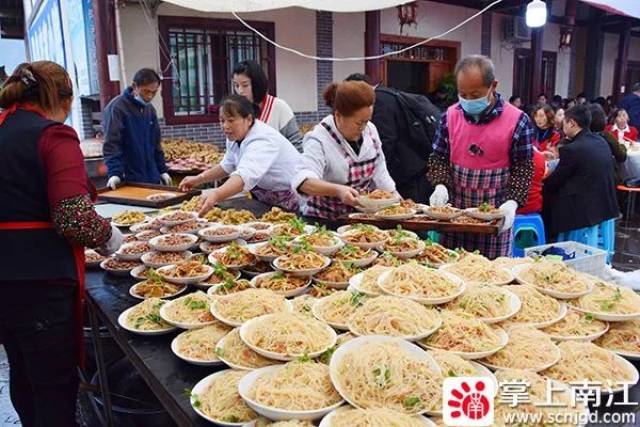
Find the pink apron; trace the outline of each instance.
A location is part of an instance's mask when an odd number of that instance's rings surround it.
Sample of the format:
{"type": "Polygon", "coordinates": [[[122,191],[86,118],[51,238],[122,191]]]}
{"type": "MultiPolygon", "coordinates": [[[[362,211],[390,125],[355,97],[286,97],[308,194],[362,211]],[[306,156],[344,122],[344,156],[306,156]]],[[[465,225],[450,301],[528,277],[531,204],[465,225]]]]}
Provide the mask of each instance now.
{"type": "MultiPolygon", "coordinates": [[[[349,166],[348,181],[344,184],[353,188],[359,192],[367,192],[373,190],[373,183],[372,178],[375,171],[375,164],[381,152],[381,146],[380,142],[371,136],[374,143],[376,154],[372,159],[361,161],[355,161],[346,150],[337,134],[328,124],[322,122],[320,124],[329,133],[333,140],[339,147],[349,166]]],[[[344,204],[337,198],[333,197],[317,196],[309,196],[306,203],[307,207],[305,214],[309,216],[323,218],[331,220],[336,220],[354,211],[352,207],[344,204]]],[[[368,127],[364,132],[369,132],[368,127]]]]}
{"type": "MultiPolygon", "coordinates": [[[[501,115],[486,124],[471,124],[464,118],[463,111],[455,104],[448,109],[447,118],[450,147],[450,158],[453,182],[451,203],[456,207],[464,209],[477,206],[483,203],[488,203],[497,207],[506,201],[506,193],[510,172],[510,154],[513,133],[522,112],[506,102],[501,115]]],[[[478,250],[490,259],[511,254],[511,233],[507,231],[497,236],[468,233],[445,233],[442,244],[450,248],[463,248],[470,251],[478,250]]]]}

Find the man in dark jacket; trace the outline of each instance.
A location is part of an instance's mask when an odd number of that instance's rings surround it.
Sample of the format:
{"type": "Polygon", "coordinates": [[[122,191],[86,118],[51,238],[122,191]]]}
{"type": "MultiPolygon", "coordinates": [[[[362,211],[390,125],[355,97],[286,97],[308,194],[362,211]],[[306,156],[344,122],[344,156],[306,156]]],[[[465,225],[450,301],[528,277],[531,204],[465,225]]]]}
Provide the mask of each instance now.
{"type": "Polygon", "coordinates": [[[613,174],[613,158],[607,143],[598,135],[590,131],[591,114],[588,105],[579,105],[566,110],[563,128],[567,143],[559,149],[560,162],[557,168],[544,182],[544,204],[543,213],[547,235],[554,237],[560,233],[593,226],[618,216],[619,212],[617,204],[613,174]]]}
{"type": "MultiPolygon", "coordinates": [[[[372,119],[379,133],[388,171],[396,184],[397,191],[405,198],[409,198],[420,203],[428,203],[428,198],[433,189],[426,176],[428,159],[432,149],[432,144],[437,123],[439,119],[439,111],[427,97],[401,92],[392,88],[388,88],[378,85],[375,89],[375,100],[372,119]]],[[[371,84],[369,77],[363,74],[357,73],[349,76],[346,80],[364,81],[371,84]]]]}
{"type": "Polygon", "coordinates": [[[150,103],[160,88],[160,77],[155,71],[147,68],[140,70],[135,74],[132,85],[125,89],[124,93],[113,99],[106,107],[103,114],[103,122],[104,140],[103,151],[109,178],[107,185],[114,189],[124,180],[135,182],[170,185],[171,181],[165,161],[160,142],[160,130],[155,109],[150,103]]]}

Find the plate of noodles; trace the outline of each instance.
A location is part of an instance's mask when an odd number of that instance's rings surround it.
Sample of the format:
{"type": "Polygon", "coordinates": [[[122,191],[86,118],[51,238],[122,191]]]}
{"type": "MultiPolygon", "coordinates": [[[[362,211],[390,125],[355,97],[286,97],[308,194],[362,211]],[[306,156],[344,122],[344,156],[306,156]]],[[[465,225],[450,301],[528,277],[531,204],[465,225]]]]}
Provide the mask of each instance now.
{"type": "Polygon", "coordinates": [[[359,293],[341,290],[325,297],[319,299],[313,304],[311,308],[313,316],[317,319],[328,324],[332,327],[339,330],[349,330],[349,321],[356,311],[365,301],[365,296],[359,293]]]}
{"type": "Polygon", "coordinates": [[[348,287],[350,279],[361,271],[363,270],[349,262],[342,262],[333,260],[335,261],[326,269],[316,274],[313,278],[315,282],[327,287],[338,289],[344,289],[348,287]]]}
{"type": "Polygon", "coordinates": [[[318,273],[322,270],[328,267],[331,263],[331,259],[315,252],[301,250],[301,251],[292,253],[278,257],[273,262],[273,266],[278,270],[289,273],[296,276],[312,276],[318,273]]]}
{"type": "Polygon", "coordinates": [[[249,348],[241,339],[239,332],[239,328],[235,328],[217,342],[215,349],[215,353],[219,359],[231,368],[247,371],[261,368],[279,363],[279,362],[264,357],[249,348]]]}
{"type": "Polygon", "coordinates": [[[631,289],[602,281],[595,283],[592,292],[574,301],[570,301],[569,303],[573,309],[587,313],[591,313],[596,319],[613,322],[640,319],[640,296],[631,289]]]}
{"type": "Polygon", "coordinates": [[[401,200],[400,196],[392,192],[378,189],[368,193],[362,193],[355,199],[359,204],[366,209],[379,210],[397,203],[401,200]]]}
{"type": "Polygon", "coordinates": [[[366,300],[354,310],[353,314],[347,319],[349,331],[357,336],[373,335],[397,337],[410,341],[416,341],[427,337],[435,332],[442,324],[442,319],[438,311],[427,307],[415,301],[409,299],[392,296],[380,296],[366,300]]]}
{"type": "Polygon", "coordinates": [[[219,263],[230,269],[241,269],[253,264],[257,261],[255,257],[246,247],[240,245],[235,241],[223,248],[213,251],[208,257],[210,263],[213,264],[219,263]]]}
{"type": "Polygon", "coordinates": [[[395,221],[401,221],[409,219],[416,215],[417,211],[414,209],[400,205],[391,205],[393,206],[388,206],[377,211],[375,215],[381,219],[395,221]]]}
{"type": "Polygon", "coordinates": [[[174,338],[171,343],[171,351],[178,357],[188,363],[203,366],[210,366],[219,365],[223,363],[216,354],[216,343],[231,331],[230,327],[219,322],[210,325],[200,328],[188,330],[181,333],[174,338]]]}
{"type": "Polygon", "coordinates": [[[211,305],[211,312],[215,318],[228,325],[235,327],[241,326],[248,320],[268,314],[286,312],[290,312],[292,309],[290,302],[283,297],[270,290],[251,288],[220,297],[214,299],[211,305]]]}
{"type": "Polygon", "coordinates": [[[168,302],[157,298],[150,298],[122,312],[118,318],[118,324],[124,329],[130,332],[142,335],[154,335],[165,334],[174,331],[175,327],[162,319],[159,314],[160,309],[168,302]]]}
{"type": "Polygon", "coordinates": [[[250,282],[252,286],[257,289],[267,289],[272,291],[287,298],[291,298],[299,295],[305,292],[311,283],[311,279],[307,277],[294,276],[288,273],[278,272],[269,272],[255,276],[250,282]]]}
{"type": "Polygon", "coordinates": [[[445,309],[452,311],[460,311],[471,315],[489,324],[501,322],[517,314],[521,307],[522,303],[517,295],[503,287],[499,287],[491,285],[480,285],[470,287],[461,295],[446,305],[445,309]]]}
{"type": "Polygon", "coordinates": [[[441,391],[440,387],[442,375],[440,368],[432,356],[415,345],[399,338],[376,336],[365,336],[355,338],[341,345],[332,355],[329,367],[333,384],[341,395],[354,407],[365,409],[383,406],[406,414],[417,415],[425,413],[441,401],[441,391]]]}
{"type": "Polygon", "coordinates": [[[378,280],[380,276],[386,272],[390,271],[393,267],[374,265],[363,272],[357,274],[350,279],[349,280],[349,290],[354,290],[363,293],[369,297],[373,297],[381,295],[384,293],[378,285],[378,280]]]}
{"type": "Polygon", "coordinates": [[[191,260],[183,261],[176,264],[168,265],[157,269],[157,274],[165,280],[172,283],[188,285],[206,281],[213,273],[214,269],[213,267],[202,263],[201,260],[195,260],[191,260]]]}
{"type": "Polygon", "coordinates": [[[442,311],[443,324],[437,331],[425,339],[421,340],[419,344],[430,350],[436,349],[449,351],[467,360],[475,360],[490,356],[506,346],[509,340],[507,332],[500,328],[488,325],[484,322],[465,313],[442,311]]]}
{"type": "Polygon", "coordinates": [[[377,426],[382,427],[386,426],[403,427],[437,427],[434,423],[424,416],[413,416],[389,409],[382,408],[360,409],[347,406],[343,406],[335,410],[324,416],[318,427],[342,427],[346,426],[355,427],[362,427],[377,426]]]}
{"type": "Polygon", "coordinates": [[[564,318],[568,312],[568,308],[566,304],[551,297],[543,294],[533,287],[528,285],[510,285],[503,288],[517,295],[521,302],[521,308],[515,315],[502,322],[500,326],[507,328],[518,326],[530,326],[538,328],[544,328],[552,325],[558,322],[564,318]]]}
{"type": "Polygon", "coordinates": [[[470,253],[464,253],[457,262],[440,267],[440,269],[454,274],[464,280],[468,286],[481,285],[480,284],[502,286],[511,283],[514,279],[513,273],[510,269],[502,268],[494,264],[482,255],[470,253]]]}
{"type": "Polygon", "coordinates": [[[414,263],[410,263],[395,268],[382,274],[378,279],[378,285],[383,292],[392,295],[411,299],[424,304],[441,304],[446,303],[458,297],[465,291],[466,287],[463,281],[456,276],[447,272],[433,269],[414,263]]]}
{"type": "Polygon", "coordinates": [[[607,332],[599,338],[595,340],[595,344],[601,347],[612,351],[630,360],[640,360],[640,320],[631,320],[631,321],[611,323],[607,332]]]}
{"type": "Polygon", "coordinates": [[[637,384],[640,378],[637,368],[627,360],[611,351],[589,342],[566,341],[560,343],[561,358],[559,362],[551,367],[541,372],[542,375],[566,384],[571,383],[597,382],[603,385],[601,394],[612,394],[625,390],[625,384],[632,385],[637,384]]]}
{"type": "Polygon", "coordinates": [[[238,385],[243,377],[246,375],[246,371],[238,371],[227,369],[210,375],[201,380],[195,385],[191,391],[190,400],[191,405],[195,412],[203,418],[217,425],[236,427],[244,426],[248,423],[258,418],[258,414],[248,407],[238,393],[238,385]]]}
{"type": "Polygon", "coordinates": [[[540,292],[546,295],[559,299],[574,299],[589,294],[593,288],[593,281],[586,276],[572,269],[560,261],[552,261],[544,258],[540,258],[532,263],[518,266],[511,268],[517,281],[524,285],[530,285],[536,288],[540,292]]]}
{"type": "Polygon", "coordinates": [[[285,364],[270,366],[258,369],[248,373],[238,384],[238,391],[248,406],[260,414],[270,419],[279,421],[288,420],[313,420],[318,419],[342,405],[344,401],[332,383],[328,365],[312,361],[292,361],[285,364]]]}
{"type": "Polygon", "coordinates": [[[599,338],[609,330],[610,326],[607,322],[596,319],[592,314],[579,312],[574,310],[569,310],[566,316],[560,321],[542,329],[542,332],[546,333],[549,337],[555,341],[593,341],[599,338]]]}
{"type": "Polygon", "coordinates": [[[541,331],[532,327],[521,327],[508,330],[509,340],[507,345],[497,352],[485,358],[478,360],[482,364],[493,370],[504,369],[527,369],[535,372],[539,372],[555,365],[561,358],[560,350],[554,343],[548,335],[541,331]]]}
{"type": "Polygon", "coordinates": [[[415,261],[433,268],[437,268],[447,264],[456,262],[459,257],[457,252],[450,250],[439,244],[434,242],[426,241],[424,249],[414,257],[415,261]]]}
{"type": "Polygon", "coordinates": [[[355,224],[350,226],[349,225],[345,232],[339,233],[340,237],[345,244],[356,246],[365,249],[372,249],[380,247],[385,241],[388,238],[385,232],[375,226],[366,224],[355,224]]]}
{"type": "Polygon", "coordinates": [[[265,357],[276,360],[287,361],[306,356],[312,358],[317,357],[327,350],[335,345],[337,337],[336,332],[327,324],[323,322],[298,313],[286,312],[266,315],[252,319],[243,324],[240,329],[240,335],[243,342],[253,350],[265,357]]]}
{"type": "Polygon", "coordinates": [[[160,310],[160,316],[164,321],[182,329],[191,329],[200,328],[217,322],[210,312],[210,299],[203,291],[196,291],[173,300],[162,306],[160,310]]]}
{"type": "MultiPolygon", "coordinates": [[[[208,287],[207,291],[207,295],[213,299],[224,296],[243,291],[244,290],[251,289],[252,287],[249,281],[245,279],[228,279],[223,282],[208,287]]],[[[201,286],[195,285],[199,288],[201,286]]]]}

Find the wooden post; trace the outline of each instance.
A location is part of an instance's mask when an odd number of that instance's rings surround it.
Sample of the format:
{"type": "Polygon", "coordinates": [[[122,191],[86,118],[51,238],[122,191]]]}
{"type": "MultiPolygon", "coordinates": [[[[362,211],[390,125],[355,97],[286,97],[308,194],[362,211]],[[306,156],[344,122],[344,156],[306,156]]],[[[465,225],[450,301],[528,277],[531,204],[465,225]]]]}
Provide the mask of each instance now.
{"type": "MultiPolygon", "coordinates": [[[[110,54],[117,54],[116,27],[115,29],[114,2],[111,0],[92,0],[92,5],[95,23],[95,34],[96,52],[98,71],[98,79],[100,94],[100,101],[101,109],[105,108],[109,101],[119,94],[119,86],[118,82],[112,82],[109,77],[108,62],[107,56],[110,54]]],[[[121,61],[125,59],[120,58],[121,61]]]]}
{"type": "Polygon", "coordinates": [[[492,24],[493,14],[490,12],[486,12],[482,15],[481,28],[481,54],[491,58],[492,24]]]}
{"type": "MultiPolygon", "coordinates": [[[[365,56],[372,56],[379,55],[381,51],[380,35],[381,19],[379,10],[365,12],[365,56]]],[[[365,73],[370,77],[371,82],[375,84],[380,83],[381,77],[381,60],[367,60],[365,63],[365,73]]]]}
{"type": "MultiPolygon", "coordinates": [[[[531,85],[529,93],[529,100],[531,104],[535,103],[538,95],[542,92],[542,55],[543,33],[543,27],[533,28],[531,32],[531,44],[532,60],[531,81],[531,85]]],[[[552,94],[547,94],[547,96],[552,96],[552,94]]]]}
{"type": "MultiPolygon", "coordinates": [[[[627,63],[629,50],[631,27],[631,18],[626,17],[623,21],[620,31],[618,47],[618,54],[615,66],[615,70],[613,84],[613,92],[612,92],[614,103],[617,103],[624,91],[625,80],[627,69],[627,63]]],[[[607,94],[600,94],[605,96],[607,94]]]]}

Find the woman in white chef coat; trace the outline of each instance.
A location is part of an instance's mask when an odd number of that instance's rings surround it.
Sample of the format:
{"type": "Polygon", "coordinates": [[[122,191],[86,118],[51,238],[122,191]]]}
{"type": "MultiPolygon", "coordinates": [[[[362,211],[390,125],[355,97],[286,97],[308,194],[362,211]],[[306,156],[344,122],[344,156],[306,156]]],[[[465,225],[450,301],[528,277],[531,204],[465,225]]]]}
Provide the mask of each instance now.
{"type": "Polygon", "coordinates": [[[302,211],[304,215],[334,220],[353,211],[353,207],[357,206],[357,198],[360,193],[378,189],[395,192],[395,184],[388,172],[378,133],[374,124],[370,122],[375,96],[373,88],[365,82],[354,81],[329,84],[323,94],[325,102],[333,110],[333,114],[327,116],[310,132],[305,135],[303,142],[303,159],[293,179],[292,188],[304,197],[302,211]]]}
{"type": "Polygon", "coordinates": [[[200,215],[204,215],[218,203],[240,192],[250,192],[257,200],[292,211],[298,210],[299,196],[291,190],[291,183],[297,165],[301,160],[301,155],[287,139],[274,129],[257,119],[255,105],[240,95],[230,95],[223,100],[220,109],[220,123],[227,139],[225,156],[219,164],[196,176],[184,178],[180,184],[180,190],[186,191],[209,182],[229,177],[225,183],[208,194],[200,206],[200,215]]]}

